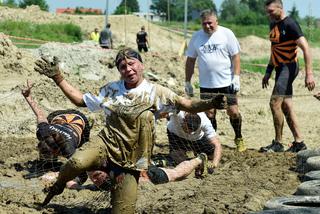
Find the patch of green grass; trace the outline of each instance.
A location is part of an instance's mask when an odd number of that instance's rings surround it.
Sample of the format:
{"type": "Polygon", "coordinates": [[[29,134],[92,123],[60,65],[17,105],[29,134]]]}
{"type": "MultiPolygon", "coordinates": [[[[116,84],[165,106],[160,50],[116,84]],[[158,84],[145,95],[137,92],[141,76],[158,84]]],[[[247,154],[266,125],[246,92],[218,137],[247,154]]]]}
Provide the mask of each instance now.
{"type": "MultiPolygon", "coordinates": [[[[243,59],[241,61],[241,70],[244,70],[250,72],[256,72],[264,74],[265,72],[266,67],[269,60],[268,58],[261,58],[257,59],[249,59],[251,60],[243,59]]],[[[313,70],[318,71],[320,70],[320,60],[316,59],[313,59],[312,63],[313,67],[313,70]]],[[[299,57],[299,67],[300,71],[304,71],[304,67],[305,65],[303,57],[299,57]]]]}
{"type": "MultiPolygon", "coordinates": [[[[219,24],[225,27],[229,28],[233,31],[237,38],[240,38],[245,37],[250,35],[254,35],[261,38],[268,39],[269,33],[269,25],[239,25],[227,23],[220,21],[219,24]]],[[[320,47],[320,30],[319,28],[309,27],[305,25],[301,25],[301,27],[303,31],[305,36],[309,42],[312,47],[320,47]]],[[[154,23],[169,28],[183,30],[184,28],[184,23],[182,22],[163,22],[161,23],[154,23]]],[[[191,36],[192,32],[201,29],[201,26],[199,22],[195,21],[191,22],[188,22],[187,28],[189,32],[189,36],[191,36]]]]}
{"type": "Polygon", "coordinates": [[[79,26],[69,23],[40,24],[33,24],[35,23],[21,21],[21,22],[7,20],[0,22],[0,31],[8,35],[18,37],[27,38],[31,40],[29,40],[14,38],[10,39],[14,42],[12,43],[17,43],[17,47],[36,47],[40,46],[43,42],[36,40],[52,41],[68,43],[74,42],[78,42],[82,41],[82,34],[81,29],[79,26]],[[20,44],[24,42],[24,45],[20,44]]]}
{"type": "Polygon", "coordinates": [[[264,74],[265,72],[266,66],[269,60],[268,58],[261,58],[259,59],[241,60],[241,70],[243,70],[251,72],[256,72],[264,74]]]}
{"type": "Polygon", "coordinates": [[[320,29],[318,28],[311,27],[305,26],[301,26],[302,30],[310,45],[310,46],[315,47],[320,47],[320,29]]]}

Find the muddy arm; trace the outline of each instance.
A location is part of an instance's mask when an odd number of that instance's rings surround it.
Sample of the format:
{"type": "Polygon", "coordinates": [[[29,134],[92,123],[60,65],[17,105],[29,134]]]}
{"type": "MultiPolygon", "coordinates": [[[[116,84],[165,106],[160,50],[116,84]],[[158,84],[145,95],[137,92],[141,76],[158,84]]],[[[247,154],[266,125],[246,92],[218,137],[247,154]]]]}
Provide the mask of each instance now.
{"type": "Polygon", "coordinates": [[[45,114],[42,110],[33,99],[31,95],[31,89],[33,86],[33,85],[28,79],[27,82],[27,86],[22,89],[21,92],[25,99],[36,116],[37,118],[37,122],[38,124],[42,122],[46,122],[47,123],[48,121],[45,114]]]}

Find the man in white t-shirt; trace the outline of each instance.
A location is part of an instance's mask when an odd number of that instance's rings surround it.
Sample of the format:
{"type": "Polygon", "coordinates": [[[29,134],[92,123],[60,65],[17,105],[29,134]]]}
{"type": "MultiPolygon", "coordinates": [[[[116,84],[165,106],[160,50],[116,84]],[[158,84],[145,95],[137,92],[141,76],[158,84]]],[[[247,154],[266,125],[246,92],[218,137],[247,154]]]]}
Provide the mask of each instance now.
{"type": "Polygon", "coordinates": [[[140,54],[135,50],[128,48],[124,48],[118,52],[115,62],[121,77],[119,81],[111,82],[100,88],[100,92],[98,96],[88,93],[84,94],[67,82],[62,75],[59,66],[59,61],[55,56],[52,62],[43,56],[41,60],[37,60],[35,70],[41,74],[53,79],[66,96],[76,105],[80,107],[86,107],[91,111],[104,111],[106,118],[106,122],[104,126],[97,136],[91,138],[81,149],[76,151],[72,156],[61,168],[57,181],[49,188],[49,192],[42,205],[43,206],[49,203],[54,196],[62,193],[67,181],[71,180],[82,172],[98,169],[101,165],[102,161],[107,161],[107,165],[111,168],[111,172],[115,185],[111,192],[111,201],[113,213],[134,213],[137,196],[137,188],[140,172],[148,168],[151,161],[151,155],[154,142],[155,132],[155,119],[163,112],[175,112],[179,110],[183,110],[193,112],[198,112],[205,111],[212,108],[219,108],[226,104],[226,100],[224,96],[220,96],[209,100],[192,100],[179,96],[171,90],[159,85],[151,83],[143,78],[143,72],[144,68],[140,54]]]}
{"type": "MultiPolygon", "coordinates": [[[[238,103],[236,95],[240,88],[240,46],[233,32],[229,29],[219,25],[216,14],[211,10],[205,10],[201,13],[202,27],[203,29],[194,33],[189,43],[186,53],[187,58],[186,62],[185,91],[189,96],[193,96],[193,88],[191,83],[191,79],[194,73],[194,70],[196,59],[198,60],[200,87],[200,98],[205,99],[220,93],[227,94],[227,113],[230,117],[230,121],[235,133],[235,137],[234,141],[236,145],[237,151],[241,152],[246,150],[245,144],[243,140],[241,130],[242,118],[238,108],[238,103]]],[[[207,112],[208,115],[215,130],[217,130],[216,113],[216,108],[207,112]]]]}
{"type": "Polygon", "coordinates": [[[190,151],[194,152],[196,156],[197,155],[202,153],[206,153],[209,160],[211,160],[208,164],[209,171],[213,171],[213,169],[217,167],[221,158],[222,148],[215,131],[210,121],[204,112],[198,113],[189,113],[181,110],[178,114],[170,114],[169,121],[167,125],[167,131],[169,142],[170,157],[177,163],[179,163],[187,159],[187,152],[190,151]]]}

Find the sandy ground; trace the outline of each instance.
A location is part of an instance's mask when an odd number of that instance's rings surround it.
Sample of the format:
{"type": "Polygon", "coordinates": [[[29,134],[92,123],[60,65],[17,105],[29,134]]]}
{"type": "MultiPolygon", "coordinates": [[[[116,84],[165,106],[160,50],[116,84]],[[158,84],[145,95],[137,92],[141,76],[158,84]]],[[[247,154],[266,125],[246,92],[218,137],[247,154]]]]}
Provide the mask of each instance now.
{"type": "MultiPolygon", "coordinates": [[[[36,122],[35,117],[20,94],[19,86],[23,85],[27,79],[31,79],[35,84],[33,95],[42,108],[48,113],[54,110],[74,107],[63,95],[51,81],[33,71],[34,62],[39,55],[58,55],[62,61],[65,77],[83,91],[97,92],[100,86],[119,77],[115,68],[108,68],[109,63],[116,54],[116,50],[104,51],[89,42],[72,45],[49,43],[33,51],[17,49],[7,36],[0,34],[0,143],[0,213],[108,213],[109,197],[108,192],[94,191],[90,190],[90,182],[81,190],[67,190],[61,195],[55,198],[50,205],[41,210],[37,208],[46,195],[42,191],[44,185],[40,180],[42,169],[37,163],[37,157],[35,132],[36,122]]],[[[261,88],[262,75],[243,71],[241,79],[241,91],[239,95],[239,104],[243,119],[243,135],[249,150],[243,153],[235,153],[233,142],[234,135],[224,110],[218,113],[218,134],[223,147],[223,157],[220,166],[214,174],[202,179],[196,179],[191,175],[183,181],[161,185],[146,184],[140,185],[136,213],[245,213],[262,209],[265,202],[273,197],[293,194],[299,182],[295,168],[295,155],[286,153],[274,154],[261,154],[256,151],[259,147],[270,143],[274,136],[271,113],[268,105],[271,89],[265,90],[261,88]]],[[[175,48],[171,50],[170,44],[173,40],[166,39],[167,31],[162,31],[159,27],[159,48],[155,45],[150,53],[143,54],[146,78],[168,87],[180,94],[183,92],[184,72],[184,58],[176,55],[183,39],[178,37],[175,48]]],[[[320,132],[319,103],[304,87],[304,76],[302,71],[294,84],[294,106],[305,141],[309,148],[317,148],[320,132]]],[[[256,58],[268,56],[269,46],[268,41],[251,36],[240,40],[243,57],[256,58]]],[[[157,123],[157,139],[154,154],[167,153],[166,120],[157,123]]],[[[19,12],[0,7],[0,18],[21,19],[26,12],[19,12]]],[[[92,134],[95,134],[103,124],[103,115],[89,113],[83,110],[95,124],[92,134]]],[[[53,14],[43,13],[32,8],[36,14],[34,19],[45,22],[51,21],[53,14]]],[[[132,36],[140,24],[139,20],[132,17],[128,27],[132,36]]],[[[283,137],[283,141],[286,145],[292,141],[290,130],[285,125],[283,137]]],[[[54,17],[59,20],[74,20],[75,17],[54,17]]],[[[86,17],[78,18],[79,23],[90,23],[86,17]]],[[[316,82],[320,83],[319,71],[315,71],[316,82]]],[[[110,17],[111,23],[119,21],[120,17],[110,17]]],[[[115,41],[119,46],[124,43],[120,38],[115,41]]],[[[313,52],[316,57],[319,51],[314,48],[313,52]]],[[[115,34],[121,35],[121,31],[117,32],[115,27],[115,34]]],[[[84,24],[84,29],[89,30],[88,26],[84,24]]],[[[103,17],[98,18],[103,24],[103,17]]],[[[270,83],[273,87],[273,78],[270,83]]]]}

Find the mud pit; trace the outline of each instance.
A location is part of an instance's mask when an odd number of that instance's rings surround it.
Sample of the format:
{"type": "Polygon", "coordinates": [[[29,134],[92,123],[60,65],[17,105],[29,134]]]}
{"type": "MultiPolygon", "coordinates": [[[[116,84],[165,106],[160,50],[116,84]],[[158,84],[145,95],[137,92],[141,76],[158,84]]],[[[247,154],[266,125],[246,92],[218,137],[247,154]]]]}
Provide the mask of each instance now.
{"type": "MultiPolygon", "coordinates": [[[[161,185],[155,185],[148,183],[140,185],[136,213],[243,213],[262,209],[264,202],[275,196],[292,194],[298,184],[297,174],[288,169],[294,166],[294,155],[288,154],[260,154],[255,150],[248,150],[242,154],[236,153],[230,148],[224,146],[224,150],[221,167],[214,174],[202,179],[195,179],[191,174],[187,180],[161,185]]],[[[41,191],[44,186],[35,173],[40,171],[39,167],[35,172],[33,168],[38,153],[34,150],[37,141],[33,138],[8,138],[0,140],[1,148],[0,162],[1,166],[0,191],[0,209],[6,213],[105,213],[109,204],[109,194],[88,189],[76,190],[65,190],[63,194],[57,197],[43,210],[36,210],[46,195],[41,191]],[[28,175],[36,178],[25,179],[28,175]]]]}
{"type": "MultiPolygon", "coordinates": [[[[63,194],[53,199],[51,204],[42,210],[38,210],[38,204],[44,200],[43,185],[36,173],[40,171],[39,167],[35,168],[37,157],[35,133],[36,123],[34,115],[20,94],[19,86],[25,83],[27,78],[34,81],[33,96],[46,113],[57,109],[75,108],[64,96],[51,81],[33,71],[33,62],[41,54],[58,56],[62,61],[65,77],[82,91],[97,92],[100,86],[119,77],[115,68],[109,68],[109,63],[115,56],[116,50],[107,51],[99,49],[96,45],[90,42],[75,45],[55,43],[48,43],[36,50],[23,50],[18,48],[5,36],[0,34],[0,147],[0,213],[105,213],[109,211],[109,193],[89,190],[90,182],[86,183],[87,188],[80,190],[65,190],[63,194]]],[[[183,181],[161,185],[146,184],[140,185],[136,213],[245,213],[262,209],[266,201],[276,196],[290,195],[294,193],[299,182],[297,175],[293,170],[295,166],[295,155],[283,153],[279,154],[261,154],[256,151],[259,147],[270,143],[274,135],[271,112],[268,105],[271,89],[261,90],[262,75],[242,71],[240,98],[239,102],[243,120],[243,134],[249,150],[240,154],[235,152],[233,141],[234,135],[225,112],[218,112],[218,134],[223,147],[223,155],[220,167],[214,174],[202,179],[196,179],[191,175],[183,181]]],[[[173,48],[168,32],[152,26],[162,43],[152,46],[152,52],[143,55],[146,78],[168,87],[181,94],[183,90],[184,76],[184,58],[176,57],[182,38],[175,37],[173,48]]],[[[294,105],[305,141],[309,148],[317,148],[320,124],[318,117],[320,113],[319,103],[304,87],[304,76],[302,71],[294,84],[294,105]]],[[[257,56],[255,44],[259,43],[259,50],[268,50],[269,42],[251,36],[240,40],[244,57],[252,58],[269,56],[269,52],[260,51],[257,56]]],[[[167,142],[165,120],[157,123],[157,145],[154,150],[154,154],[166,152],[167,142]]],[[[91,134],[95,135],[104,122],[103,113],[93,114],[83,110],[96,123],[91,134]]],[[[131,26],[140,26],[142,20],[131,17],[129,38],[133,40],[130,46],[135,47],[133,38],[137,30],[131,26]]],[[[76,20],[84,29],[89,30],[91,19],[61,16],[67,20],[76,20]]],[[[285,125],[283,139],[286,144],[293,141],[289,130],[285,125]]],[[[0,11],[4,19],[6,12],[10,14],[9,20],[17,13],[22,20],[23,13],[6,9],[5,12],[0,11]]],[[[53,21],[52,15],[32,10],[32,14],[41,13],[42,21],[53,21]]],[[[115,35],[123,35],[123,29],[112,28],[115,35]]],[[[116,46],[124,44],[120,36],[115,39],[116,46]]],[[[111,24],[116,23],[120,18],[110,16],[111,24]]],[[[317,70],[314,75],[318,84],[320,80],[317,70]]],[[[103,23],[103,17],[96,17],[98,23],[103,23]]],[[[314,56],[319,56],[319,50],[313,49],[314,56]]]]}

